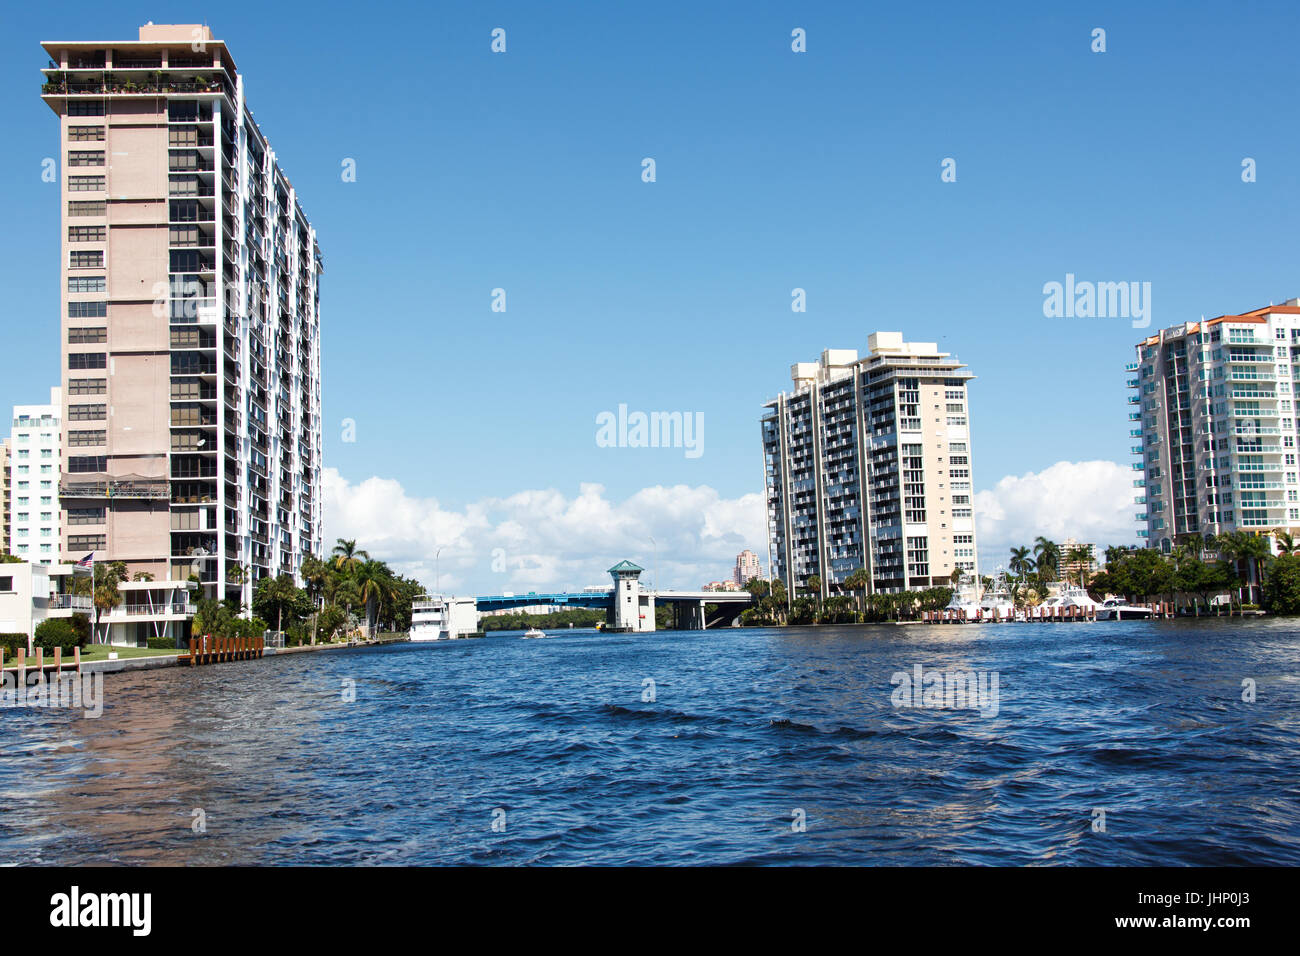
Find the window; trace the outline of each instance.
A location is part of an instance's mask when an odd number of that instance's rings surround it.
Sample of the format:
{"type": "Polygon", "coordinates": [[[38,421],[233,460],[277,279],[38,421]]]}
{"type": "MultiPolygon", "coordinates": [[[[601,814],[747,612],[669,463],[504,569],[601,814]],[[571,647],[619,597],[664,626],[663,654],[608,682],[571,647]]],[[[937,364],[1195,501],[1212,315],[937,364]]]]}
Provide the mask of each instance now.
{"type": "Polygon", "coordinates": [[[68,547],[70,551],[80,552],[104,550],[106,546],[106,535],[100,534],[98,535],[69,535],[68,542],[68,547]]]}
{"type": "Polygon", "coordinates": [[[69,293],[101,293],[106,291],[106,279],[102,276],[93,277],[77,276],[70,276],[67,281],[69,293]]]}
{"type": "Polygon", "coordinates": [[[76,508],[68,509],[68,525],[87,525],[104,523],[107,510],[103,507],[92,507],[90,508],[76,508]]]}
{"type": "Polygon", "coordinates": [[[68,191],[103,191],[105,187],[105,176],[68,176],[68,191]]]}
{"type": "Polygon", "coordinates": [[[99,446],[106,444],[106,432],[102,430],[69,430],[69,447],[99,446]]]}
{"type": "Polygon", "coordinates": [[[106,227],[102,225],[96,226],[70,226],[68,233],[69,242],[103,242],[106,238],[106,227]]]}
{"type": "Polygon", "coordinates": [[[106,215],[106,203],[102,201],[68,201],[68,217],[83,217],[96,216],[101,217],[106,215]]]}
{"type": "Polygon", "coordinates": [[[70,353],[68,357],[69,363],[69,369],[75,370],[80,369],[106,369],[106,353],[70,353]]]}
{"type": "Polygon", "coordinates": [[[103,141],[105,138],[105,128],[102,126],[68,126],[68,136],[69,140],[74,142],[93,141],[103,141]]]}
{"type": "Polygon", "coordinates": [[[85,150],[83,151],[69,151],[68,166],[73,167],[87,167],[104,166],[104,150],[85,150]]]}
{"type": "Polygon", "coordinates": [[[106,379],[100,378],[91,378],[87,379],[73,379],[69,381],[69,395],[101,395],[106,393],[106,379]]]}
{"type": "Polygon", "coordinates": [[[93,251],[85,250],[72,250],[69,255],[69,268],[104,268],[104,252],[100,250],[93,251]]]}
{"type": "Polygon", "coordinates": [[[68,318],[106,318],[106,311],[107,303],[103,301],[93,301],[91,302],[70,302],[68,306],[68,318]]]}
{"type": "Polygon", "coordinates": [[[106,344],[106,327],[91,327],[89,328],[72,328],[68,330],[68,344],[106,344]]]}
{"type": "Polygon", "coordinates": [[[70,100],[66,106],[66,112],[68,116],[105,116],[104,101],[70,100]]]}
{"type": "Polygon", "coordinates": [[[106,413],[106,404],[82,404],[69,406],[69,421],[89,421],[104,420],[106,413]]]}
{"type": "Polygon", "coordinates": [[[106,468],[106,456],[69,456],[69,473],[89,473],[104,472],[106,468]]]}

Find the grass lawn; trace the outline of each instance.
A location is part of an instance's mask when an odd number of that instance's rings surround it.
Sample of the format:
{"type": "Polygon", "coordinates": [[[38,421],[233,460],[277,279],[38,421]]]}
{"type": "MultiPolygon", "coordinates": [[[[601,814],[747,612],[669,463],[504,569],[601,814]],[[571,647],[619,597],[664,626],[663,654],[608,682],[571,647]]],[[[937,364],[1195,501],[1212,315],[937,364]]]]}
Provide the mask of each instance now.
{"type": "MultiPolygon", "coordinates": [[[[173,655],[179,654],[178,650],[158,650],[146,648],[106,645],[89,645],[81,651],[81,661],[86,662],[107,660],[109,651],[116,651],[119,659],[173,655]]],[[[16,667],[16,658],[6,652],[4,661],[6,669],[16,667]]],[[[46,664],[53,663],[53,652],[46,651],[44,660],[46,664]]],[[[70,662],[74,659],[70,651],[63,655],[64,664],[70,662]]],[[[34,665],[35,654],[27,658],[29,664],[34,665]]]]}

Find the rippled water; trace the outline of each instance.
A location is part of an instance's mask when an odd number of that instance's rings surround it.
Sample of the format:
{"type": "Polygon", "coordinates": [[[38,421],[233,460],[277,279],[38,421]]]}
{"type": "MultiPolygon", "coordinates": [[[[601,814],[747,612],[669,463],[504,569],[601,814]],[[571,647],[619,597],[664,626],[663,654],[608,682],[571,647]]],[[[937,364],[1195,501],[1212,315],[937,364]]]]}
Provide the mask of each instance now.
{"type": "Polygon", "coordinates": [[[384,864],[494,863],[1107,864],[1295,864],[1300,862],[1300,632],[1287,622],[1127,622],[1072,625],[895,626],[614,635],[563,631],[544,641],[499,635],[477,640],[306,654],[206,667],[107,675],[105,715],[92,721],[58,711],[0,711],[0,860],[7,863],[384,864]],[[891,705],[891,675],[917,666],[999,674],[998,716],[968,710],[898,709],[891,705]],[[1242,702],[1242,679],[1257,681],[1258,700],[1242,702]],[[1105,809],[1106,833],[1092,833],[1093,811],[1105,809]],[[193,809],[206,813],[206,834],[192,832],[193,809]],[[645,678],[655,681],[655,702],[642,701],[645,678]],[[355,681],[356,703],[342,700],[348,680],[355,681]]]}

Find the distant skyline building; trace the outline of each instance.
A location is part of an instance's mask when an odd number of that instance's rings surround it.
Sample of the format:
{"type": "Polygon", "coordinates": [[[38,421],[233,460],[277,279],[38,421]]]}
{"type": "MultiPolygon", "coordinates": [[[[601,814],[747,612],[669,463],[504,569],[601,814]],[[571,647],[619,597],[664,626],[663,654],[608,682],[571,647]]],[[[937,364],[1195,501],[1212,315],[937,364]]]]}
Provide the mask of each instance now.
{"type": "Polygon", "coordinates": [[[790,369],[794,389],[767,403],[761,418],[771,574],[793,590],[806,588],[809,577],[818,576],[825,597],[859,567],[868,570],[871,590],[889,592],[948,584],[955,569],[975,571],[977,545],[972,506],[972,455],[967,384],[973,377],[968,368],[933,343],[904,341],[901,332],[877,332],[868,337],[869,354],[861,359],[855,350],[824,350],[820,362],[797,363],[790,369]]]}
{"type": "Polygon", "coordinates": [[[42,43],[51,61],[40,95],[57,117],[60,140],[60,292],[64,425],[62,504],[65,513],[62,558],[124,561],[131,574],[147,573],[160,583],[199,578],[207,595],[249,602],[260,577],[298,573],[304,556],[321,554],[320,248],[296,193],[251,114],[245,82],[228,50],[205,25],[148,25],[134,39],[42,43]]]}
{"type": "Polygon", "coordinates": [[[51,387],[48,403],[13,406],[10,435],[6,442],[5,511],[7,551],[17,557],[45,565],[59,563],[61,520],[59,498],[61,459],[60,449],[62,404],[60,388],[51,387]]]}
{"type": "Polygon", "coordinates": [[[1059,544],[1060,564],[1058,571],[1062,579],[1076,581],[1081,570],[1090,575],[1098,569],[1099,561],[1096,543],[1083,543],[1072,537],[1068,537],[1059,544]],[[1069,560],[1070,552],[1077,548],[1085,548],[1089,556],[1088,560],[1081,562],[1069,560]]]}
{"type": "Polygon", "coordinates": [[[745,549],[737,555],[733,576],[733,582],[743,588],[752,578],[762,578],[762,569],[760,561],[757,555],[749,549],[745,549]]]}
{"type": "Polygon", "coordinates": [[[1216,534],[1237,530],[1268,532],[1279,527],[1300,533],[1300,469],[1297,465],[1296,365],[1300,364],[1300,300],[1292,299],[1283,304],[1166,328],[1138,343],[1128,382],[1133,463],[1138,534],[1150,546],[1166,551],[1193,536],[1209,541],[1216,534]]]}

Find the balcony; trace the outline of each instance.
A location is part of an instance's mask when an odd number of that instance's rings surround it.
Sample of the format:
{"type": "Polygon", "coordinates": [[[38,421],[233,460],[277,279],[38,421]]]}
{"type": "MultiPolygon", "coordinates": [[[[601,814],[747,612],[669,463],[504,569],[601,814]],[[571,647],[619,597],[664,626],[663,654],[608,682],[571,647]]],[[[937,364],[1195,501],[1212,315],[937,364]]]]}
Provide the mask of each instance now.
{"type": "Polygon", "coordinates": [[[60,483],[60,496],[75,498],[121,498],[165,500],[168,496],[168,482],[164,479],[154,479],[134,477],[122,477],[86,481],[66,480],[60,483]]]}
{"type": "Polygon", "coordinates": [[[57,594],[49,598],[48,608],[54,610],[70,610],[88,612],[93,611],[93,604],[90,596],[66,594],[57,594]]]}

